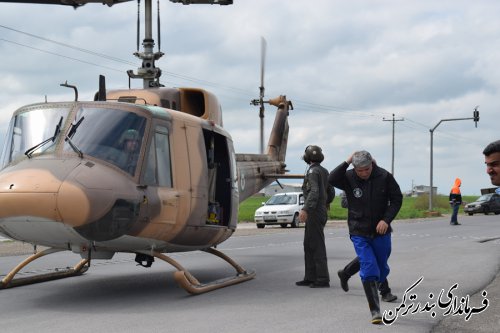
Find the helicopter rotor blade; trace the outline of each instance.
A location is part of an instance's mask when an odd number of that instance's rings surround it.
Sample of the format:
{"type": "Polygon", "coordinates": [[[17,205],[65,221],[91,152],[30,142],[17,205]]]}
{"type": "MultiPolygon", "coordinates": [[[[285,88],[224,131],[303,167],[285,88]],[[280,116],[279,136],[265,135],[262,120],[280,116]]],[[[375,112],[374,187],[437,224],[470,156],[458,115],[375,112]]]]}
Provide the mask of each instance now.
{"type": "Polygon", "coordinates": [[[265,109],[264,104],[264,96],[265,92],[264,81],[265,66],[266,54],[266,50],[267,44],[265,38],[261,36],[261,64],[260,68],[261,72],[261,84],[259,88],[260,92],[259,98],[260,112],[259,110],[260,124],[260,153],[263,154],[264,148],[264,113],[265,109]]]}
{"type": "MultiPolygon", "coordinates": [[[[266,53],[267,43],[264,37],[261,37],[261,69],[260,67],[261,73],[261,87],[264,88],[264,79],[265,67],[266,53]]],[[[263,88],[262,90],[262,98],[263,96],[263,88]]]]}
{"type": "Polygon", "coordinates": [[[105,4],[111,7],[115,4],[126,2],[133,0],[35,0],[7,0],[0,2],[23,3],[43,4],[56,5],[60,5],[71,6],[77,8],[84,5],[88,3],[98,3],[105,4]]]}
{"type": "MultiPolygon", "coordinates": [[[[6,0],[0,2],[23,3],[45,4],[56,5],[61,5],[72,6],[76,8],[84,5],[88,3],[99,3],[107,5],[111,7],[113,5],[125,2],[134,1],[132,0],[6,0]]],[[[175,3],[182,3],[183,5],[196,4],[207,4],[232,5],[234,0],[170,0],[170,2],[175,3]]]]}

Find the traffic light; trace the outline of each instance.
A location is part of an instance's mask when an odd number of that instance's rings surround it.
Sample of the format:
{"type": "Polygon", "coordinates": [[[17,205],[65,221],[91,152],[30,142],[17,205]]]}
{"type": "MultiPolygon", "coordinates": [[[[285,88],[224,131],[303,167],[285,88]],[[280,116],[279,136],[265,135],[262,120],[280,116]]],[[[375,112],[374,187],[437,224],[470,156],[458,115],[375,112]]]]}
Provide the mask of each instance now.
{"type": "Polygon", "coordinates": [[[473,112],[473,119],[475,123],[476,128],[477,127],[477,123],[479,120],[479,111],[477,109],[477,107],[476,107],[473,112]]]}

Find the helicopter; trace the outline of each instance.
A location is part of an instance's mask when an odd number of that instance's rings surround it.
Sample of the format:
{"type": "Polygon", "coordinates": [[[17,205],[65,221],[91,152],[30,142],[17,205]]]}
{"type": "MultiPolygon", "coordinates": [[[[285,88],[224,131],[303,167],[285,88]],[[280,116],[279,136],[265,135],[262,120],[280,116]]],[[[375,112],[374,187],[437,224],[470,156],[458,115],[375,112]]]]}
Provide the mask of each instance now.
{"type": "MultiPolygon", "coordinates": [[[[66,83],[60,85],[74,90],[75,101],[57,102],[42,102],[21,107],[13,113],[0,159],[0,234],[12,239],[45,247],[22,261],[0,281],[0,289],[80,275],[88,271],[92,260],[111,259],[118,252],[135,254],[135,260],[140,266],[151,267],[155,258],[167,262],[175,268],[174,277],[178,284],[191,294],[199,294],[253,279],[256,271],[247,270],[216,248],[236,231],[238,204],[280,178],[287,178],[285,159],[289,132],[288,117],[293,105],[285,96],[264,100],[262,86],[259,102],[262,115],[264,103],[276,107],[276,115],[265,153],[248,154],[235,152],[231,135],[223,126],[221,106],[216,96],[206,90],[197,88],[167,88],[160,83],[161,70],[155,63],[164,53],[154,51],[154,40],[152,36],[152,0],[144,0],[145,22],[143,52],[134,53],[143,63],[136,73],[128,71],[129,89],[107,90],[104,76],[99,76],[99,87],[92,101],[79,101],[77,87],[66,83]],[[167,253],[203,251],[221,258],[235,269],[236,275],[213,281],[202,283],[167,253]],[[21,278],[14,278],[28,264],[44,256],[61,251],[70,251],[82,257],[73,268],[21,278]],[[130,79],[143,79],[143,89],[130,89],[130,79]]],[[[57,1],[0,1],[5,2],[49,4],[79,7],[93,2],[111,6],[132,0],[61,0],[57,1]]],[[[169,0],[174,3],[231,5],[233,0],[169,0]]]]}

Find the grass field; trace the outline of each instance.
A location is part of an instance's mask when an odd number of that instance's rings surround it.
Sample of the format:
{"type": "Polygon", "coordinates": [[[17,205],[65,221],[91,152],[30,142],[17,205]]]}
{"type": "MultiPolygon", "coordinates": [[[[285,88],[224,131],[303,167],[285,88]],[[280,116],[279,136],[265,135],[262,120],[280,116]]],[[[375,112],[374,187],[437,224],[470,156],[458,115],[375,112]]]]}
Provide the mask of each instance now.
{"type": "MultiPolygon", "coordinates": [[[[396,219],[405,219],[426,217],[426,213],[428,212],[428,196],[415,197],[404,197],[402,207],[396,219]]],[[[254,221],[254,211],[261,206],[269,197],[258,196],[254,196],[249,198],[240,204],[238,221],[254,221]]],[[[347,219],[347,209],[342,208],[340,205],[340,199],[337,197],[330,206],[329,219],[336,220],[343,220],[347,219]]],[[[438,212],[441,214],[451,214],[451,209],[448,200],[448,196],[440,195],[433,198],[433,210],[438,212]]],[[[463,196],[463,202],[472,202],[479,197],[477,196],[463,196]]],[[[464,213],[461,209],[459,213],[464,213]]]]}

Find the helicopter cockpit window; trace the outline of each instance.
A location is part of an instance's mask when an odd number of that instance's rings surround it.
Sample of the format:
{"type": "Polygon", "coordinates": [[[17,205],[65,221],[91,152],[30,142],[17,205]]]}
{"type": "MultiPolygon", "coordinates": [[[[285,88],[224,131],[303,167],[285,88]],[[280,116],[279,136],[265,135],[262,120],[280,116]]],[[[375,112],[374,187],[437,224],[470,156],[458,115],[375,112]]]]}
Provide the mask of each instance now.
{"type": "Polygon", "coordinates": [[[16,114],[11,120],[3,150],[1,160],[3,167],[12,161],[23,156],[28,152],[30,156],[34,154],[48,153],[54,151],[57,142],[60,136],[61,127],[70,111],[68,108],[43,108],[39,109],[31,109],[25,112],[16,114]]]}
{"type": "MultiPolygon", "coordinates": [[[[113,164],[133,176],[137,168],[137,164],[143,142],[143,138],[146,124],[146,118],[131,112],[113,109],[101,108],[82,108],[78,113],[68,133],[72,144],[80,150],[85,155],[89,155],[113,164]]],[[[65,151],[75,151],[67,141],[64,147],[65,151]]]]}
{"type": "Polygon", "coordinates": [[[144,175],[144,183],[147,185],[155,185],[168,187],[172,187],[171,166],[170,150],[168,133],[168,129],[163,126],[157,126],[149,150],[146,163],[144,175]]]}

